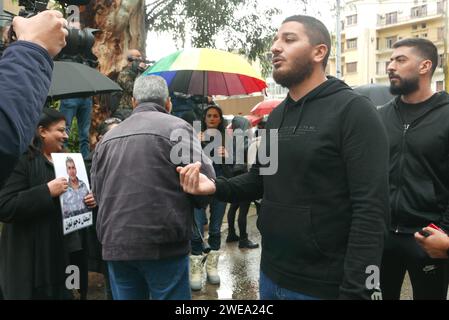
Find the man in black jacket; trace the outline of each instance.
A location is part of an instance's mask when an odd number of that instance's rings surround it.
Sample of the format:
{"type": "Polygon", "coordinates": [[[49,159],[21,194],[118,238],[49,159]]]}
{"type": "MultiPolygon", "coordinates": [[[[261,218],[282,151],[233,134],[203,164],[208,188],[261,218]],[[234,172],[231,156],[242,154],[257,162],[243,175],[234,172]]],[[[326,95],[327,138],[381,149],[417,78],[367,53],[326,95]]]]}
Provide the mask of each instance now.
{"type": "Polygon", "coordinates": [[[414,299],[445,299],[447,294],[448,278],[446,260],[431,259],[414,240],[414,233],[433,223],[444,229],[449,230],[449,104],[448,94],[444,92],[434,93],[431,88],[431,80],[438,63],[438,52],[434,44],[428,40],[420,38],[398,40],[393,46],[394,50],[387,69],[390,80],[390,92],[399,96],[380,109],[381,116],[386,127],[390,143],[390,197],[392,216],[389,237],[386,243],[381,270],[381,286],[384,299],[399,299],[405,272],[408,271],[412,282],[414,299]]]}
{"type": "Polygon", "coordinates": [[[5,51],[0,61],[0,137],[0,186],[5,182],[21,154],[26,150],[35,132],[37,123],[50,87],[53,64],[52,59],[66,44],[65,37],[68,32],[64,27],[67,22],[59,11],[47,10],[31,18],[15,17],[12,24],[18,40],[9,46],[5,51]]]}
{"type": "MultiPolygon", "coordinates": [[[[263,136],[261,144],[267,148],[278,163],[278,169],[274,174],[264,175],[264,166],[257,164],[251,168],[250,172],[231,179],[218,178],[215,184],[199,173],[199,163],[179,169],[181,182],[185,191],[195,194],[215,194],[220,200],[233,201],[263,199],[258,221],[258,227],[262,236],[262,247],[260,289],[260,299],[369,299],[377,283],[388,214],[388,146],[385,130],[373,105],[369,100],[355,93],[344,83],[334,78],[326,78],[325,69],[330,50],[331,42],[327,28],[319,21],[309,16],[291,16],[284,21],[275,37],[271,50],[273,54],[274,79],[289,90],[288,96],[270,115],[265,129],[278,131],[278,153],[275,152],[274,141],[263,136]]],[[[263,148],[259,148],[259,160],[263,148]]]]}

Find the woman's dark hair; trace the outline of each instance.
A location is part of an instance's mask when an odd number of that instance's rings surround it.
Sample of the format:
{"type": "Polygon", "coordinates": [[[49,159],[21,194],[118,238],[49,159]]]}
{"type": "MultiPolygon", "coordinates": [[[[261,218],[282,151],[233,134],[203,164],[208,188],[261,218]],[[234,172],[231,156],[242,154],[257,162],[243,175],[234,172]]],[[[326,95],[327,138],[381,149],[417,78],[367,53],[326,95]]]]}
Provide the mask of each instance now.
{"type": "Polygon", "coordinates": [[[33,157],[43,152],[42,151],[43,142],[39,134],[38,128],[42,126],[44,128],[48,129],[52,125],[62,120],[66,121],[65,116],[60,112],[54,109],[50,108],[44,108],[39,120],[35,133],[35,135],[29,147],[31,157],[33,157]]]}
{"type": "Polygon", "coordinates": [[[203,131],[203,132],[208,129],[206,123],[206,117],[208,110],[213,109],[217,110],[219,114],[221,121],[218,127],[216,128],[222,133],[226,132],[225,131],[225,120],[223,116],[223,113],[220,107],[216,105],[210,105],[205,109],[204,109],[202,118],[201,123],[201,131],[203,131]]]}
{"type": "Polygon", "coordinates": [[[105,119],[96,129],[98,134],[99,135],[103,136],[110,130],[110,126],[116,124],[120,124],[122,121],[122,119],[121,119],[113,117],[105,119]]]}

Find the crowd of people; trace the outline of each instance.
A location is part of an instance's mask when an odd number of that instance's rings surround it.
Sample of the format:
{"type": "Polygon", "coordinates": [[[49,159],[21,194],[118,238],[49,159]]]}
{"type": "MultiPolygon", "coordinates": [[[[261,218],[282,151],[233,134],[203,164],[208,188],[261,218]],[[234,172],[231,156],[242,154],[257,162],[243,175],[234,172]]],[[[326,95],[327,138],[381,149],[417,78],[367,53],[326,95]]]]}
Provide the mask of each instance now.
{"type": "MultiPolygon", "coordinates": [[[[79,294],[86,299],[89,249],[100,262],[98,268],[105,274],[112,299],[192,299],[191,290],[201,290],[204,269],[211,284],[220,285],[219,265],[222,225],[227,203],[231,203],[227,218],[229,226],[226,242],[238,241],[240,249],[256,249],[258,245],[249,239],[246,227],[248,209],[252,200],[258,205],[257,225],[262,237],[259,288],[260,300],[374,299],[381,290],[384,299],[398,299],[405,274],[409,273],[415,299],[446,299],[448,287],[449,211],[449,98],[446,92],[432,92],[431,79],[438,63],[438,51],[433,43],[423,38],[403,39],[395,43],[388,68],[390,90],[396,97],[378,110],[369,99],[356,93],[342,81],[327,75],[325,71],[331,48],[331,37],[323,23],[311,16],[297,15],[285,19],[274,37],[271,49],[274,80],[289,90],[286,98],[270,115],[263,128],[276,131],[275,135],[259,134],[251,140],[249,124],[243,117],[234,117],[230,138],[221,108],[210,101],[204,110],[199,128],[196,124],[171,114],[172,104],[167,84],[161,76],[132,76],[132,94],[123,96],[118,109],[127,112],[126,118],[112,117],[100,125],[98,141],[93,150],[82,150],[90,174],[91,192],[78,177],[73,158],[66,158],[67,178],[55,177],[52,153],[64,152],[70,118],[52,108],[42,110],[50,84],[54,56],[65,46],[66,23],[59,12],[48,10],[28,19],[17,17],[12,24],[18,40],[9,46],[0,60],[0,132],[4,138],[0,144],[0,221],[4,223],[0,243],[0,296],[6,299],[72,299],[73,293],[67,286],[67,266],[77,265],[81,272],[79,294]],[[78,197],[83,207],[94,211],[94,226],[63,235],[60,197],[78,197]],[[271,164],[260,163],[260,149],[272,154],[278,169],[274,174],[265,174],[263,169],[271,164]],[[378,270],[378,281],[367,286],[368,270],[378,270]],[[238,208],[238,235],[234,224],[238,208]],[[209,224],[207,241],[204,234],[205,224],[209,224]]],[[[140,62],[138,52],[130,52],[124,80],[130,90],[130,73],[140,62]]]]}

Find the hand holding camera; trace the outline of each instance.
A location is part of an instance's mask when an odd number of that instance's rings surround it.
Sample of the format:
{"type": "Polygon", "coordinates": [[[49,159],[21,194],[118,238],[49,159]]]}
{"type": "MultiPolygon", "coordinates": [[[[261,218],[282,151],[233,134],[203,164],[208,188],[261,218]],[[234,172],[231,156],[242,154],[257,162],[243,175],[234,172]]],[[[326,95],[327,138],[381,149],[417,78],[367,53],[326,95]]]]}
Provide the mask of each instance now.
{"type": "Polygon", "coordinates": [[[51,10],[46,10],[30,18],[15,17],[12,24],[17,40],[28,41],[39,45],[48,51],[49,55],[52,57],[56,56],[66,45],[66,37],[68,36],[68,32],[66,28],[67,22],[59,11],[51,10]]]}

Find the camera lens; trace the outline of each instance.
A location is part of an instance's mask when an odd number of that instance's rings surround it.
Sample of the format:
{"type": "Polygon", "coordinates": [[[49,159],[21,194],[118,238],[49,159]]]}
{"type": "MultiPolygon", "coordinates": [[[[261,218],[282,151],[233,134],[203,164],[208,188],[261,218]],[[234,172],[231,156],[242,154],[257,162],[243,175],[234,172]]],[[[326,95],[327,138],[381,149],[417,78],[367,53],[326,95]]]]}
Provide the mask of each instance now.
{"type": "Polygon", "coordinates": [[[96,58],[91,51],[95,41],[95,33],[99,31],[99,29],[86,28],[81,30],[79,29],[68,29],[68,35],[66,39],[67,44],[65,48],[61,52],[62,54],[69,55],[75,55],[80,54],[85,56],[88,58],[96,59],[96,58]]]}

